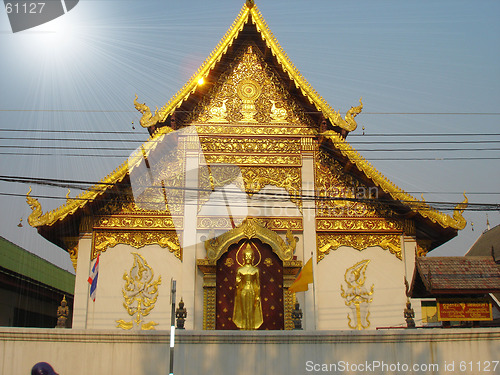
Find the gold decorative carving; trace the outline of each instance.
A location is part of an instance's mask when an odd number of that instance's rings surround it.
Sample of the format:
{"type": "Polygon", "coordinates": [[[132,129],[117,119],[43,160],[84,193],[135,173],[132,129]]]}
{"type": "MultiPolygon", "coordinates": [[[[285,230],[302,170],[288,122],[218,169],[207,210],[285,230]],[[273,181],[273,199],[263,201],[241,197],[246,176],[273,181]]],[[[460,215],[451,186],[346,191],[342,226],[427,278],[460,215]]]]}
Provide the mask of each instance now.
{"type": "MultiPolygon", "coordinates": [[[[185,177],[185,151],[183,146],[189,144],[189,134],[186,138],[182,138],[187,142],[180,142],[175,143],[175,139],[166,138],[164,134],[160,137],[156,137],[148,147],[149,168],[144,168],[145,171],[138,170],[135,174],[134,169],[129,173],[134,174],[134,185],[146,187],[142,193],[138,195],[132,196],[133,204],[123,205],[121,212],[164,213],[168,215],[182,216],[184,207],[185,177]]],[[[142,156],[136,160],[142,160],[142,156]]],[[[132,168],[137,167],[133,164],[132,168]]],[[[131,196],[132,192],[128,194],[131,196]]]]}
{"type": "Polygon", "coordinates": [[[120,229],[134,229],[138,230],[145,229],[164,229],[168,230],[183,229],[183,217],[173,217],[164,215],[152,216],[138,215],[134,216],[130,215],[117,215],[115,216],[97,216],[94,220],[94,229],[105,229],[109,228],[120,229]]]}
{"type": "Polygon", "coordinates": [[[299,167],[303,164],[300,155],[245,155],[211,154],[205,154],[204,157],[206,163],[213,164],[253,165],[256,166],[294,166],[299,167]]]}
{"type": "Polygon", "coordinates": [[[305,136],[300,139],[301,143],[301,150],[304,151],[317,151],[318,147],[318,144],[314,141],[312,137],[305,137],[305,136]]]}
{"type": "Polygon", "coordinates": [[[327,131],[321,134],[332,141],[333,146],[349,159],[351,163],[357,167],[361,171],[379,187],[397,201],[403,202],[414,211],[445,228],[448,227],[459,230],[464,229],[466,222],[462,215],[468,204],[468,199],[464,192],[464,201],[460,203],[456,206],[452,217],[440,212],[433,208],[423,200],[419,200],[407,193],[385,177],[377,170],[365,159],[335,131],[327,131]]]}
{"type": "Polygon", "coordinates": [[[268,185],[284,188],[290,195],[290,200],[296,204],[300,208],[302,207],[301,194],[302,187],[301,184],[301,172],[299,168],[291,167],[242,167],[242,174],[245,185],[245,191],[251,196],[256,193],[257,193],[263,188],[268,185]]]}
{"type": "MultiPolygon", "coordinates": [[[[237,85],[236,90],[239,96],[242,101],[241,110],[242,118],[239,122],[257,122],[254,117],[257,112],[254,101],[260,96],[262,89],[259,83],[251,79],[244,79],[237,85]]],[[[250,52],[251,54],[251,47],[249,47],[250,52]]]]}
{"type": "Polygon", "coordinates": [[[362,233],[337,233],[333,234],[329,233],[322,233],[317,235],[317,262],[321,261],[325,256],[329,254],[331,250],[335,250],[342,246],[350,247],[355,249],[361,251],[369,247],[380,247],[385,250],[389,250],[390,253],[395,255],[398,259],[402,260],[401,249],[401,234],[384,234],[362,233]]]}
{"type": "Polygon", "coordinates": [[[405,225],[404,221],[395,219],[371,218],[366,219],[354,218],[337,218],[333,219],[327,218],[318,218],[316,221],[316,227],[317,231],[325,231],[330,232],[334,231],[345,232],[349,231],[364,232],[393,232],[402,233],[405,229],[405,225]]]}
{"type": "Polygon", "coordinates": [[[62,239],[67,250],[70,256],[75,272],[77,268],[78,252],[79,238],[77,237],[66,237],[62,239]]]}
{"type": "Polygon", "coordinates": [[[243,124],[260,123],[305,124],[313,128],[316,126],[291,96],[271,67],[265,61],[260,50],[254,44],[248,44],[240,49],[226,71],[221,75],[208,94],[185,120],[185,125],[195,122],[208,123],[239,123],[243,124]],[[224,115],[219,114],[223,111],[224,115]]]}
{"type": "Polygon", "coordinates": [[[288,229],[286,236],[287,243],[275,232],[263,226],[255,219],[249,218],[244,220],[241,225],[215,238],[211,239],[205,241],[205,248],[207,252],[207,258],[214,264],[228,249],[231,244],[239,242],[242,239],[249,239],[256,238],[270,245],[272,249],[282,261],[291,260],[295,251],[297,240],[288,229]]]}
{"type": "Polygon", "coordinates": [[[345,301],[345,305],[351,308],[351,312],[347,314],[348,321],[348,325],[350,328],[360,330],[368,328],[370,325],[368,318],[370,314],[368,307],[364,308],[361,306],[365,305],[369,305],[373,299],[368,297],[374,294],[374,285],[372,285],[369,292],[364,286],[366,278],[365,272],[370,260],[362,260],[346,270],[344,278],[347,285],[347,289],[346,291],[341,283],[341,295],[345,301]],[[351,325],[351,321],[355,321],[355,326],[351,325]]]}
{"type": "Polygon", "coordinates": [[[91,259],[95,259],[98,252],[104,252],[108,248],[114,247],[118,244],[126,244],[136,248],[140,248],[147,245],[156,244],[163,248],[168,248],[170,252],[174,254],[178,259],[182,260],[182,251],[176,231],[136,231],[132,232],[120,231],[95,231],[93,234],[93,242],[92,255],[91,259]]]}
{"type": "Polygon", "coordinates": [[[245,125],[233,126],[221,124],[214,125],[216,124],[195,123],[199,135],[204,135],[229,136],[281,136],[286,137],[290,136],[299,137],[306,135],[312,136],[317,135],[317,130],[303,126],[297,125],[283,127],[285,126],[275,124],[255,125],[245,125]]]}
{"type": "Polygon", "coordinates": [[[147,323],[143,322],[144,317],[148,316],[154,308],[158,298],[158,288],[161,283],[161,275],[155,281],[153,269],[149,266],[144,257],[137,253],[131,253],[134,257],[134,263],[128,274],[125,272],[123,276],[125,283],[122,292],[124,299],[123,306],[131,317],[136,316],[132,321],[116,320],[117,327],[126,330],[134,329],[134,325],[142,330],[154,330],[158,323],[151,321],[147,323]]]}
{"type": "Polygon", "coordinates": [[[203,330],[215,330],[216,326],[216,290],[215,286],[213,287],[204,287],[204,309],[203,330]]]}
{"type": "Polygon", "coordinates": [[[392,211],[388,208],[376,203],[373,199],[378,197],[378,188],[364,185],[351,175],[345,173],[340,163],[328,155],[321,151],[316,154],[316,201],[317,217],[383,217],[387,218],[393,216],[392,211]]]}
{"type": "Polygon", "coordinates": [[[264,153],[295,154],[300,154],[301,150],[301,146],[300,139],[258,139],[236,138],[227,138],[201,137],[200,140],[201,148],[204,154],[209,153],[255,153],[259,154],[264,153]]]}
{"type": "Polygon", "coordinates": [[[216,264],[208,259],[197,259],[197,266],[203,273],[203,330],[215,330],[216,326],[216,264]]]}
{"type": "Polygon", "coordinates": [[[215,165],[208,168],[200,168],[199,177],[199,210],[209,199],[213,189],[222,187],[234,183],[241,191],[245,191],[250,197],[259,191],[267,185],[271,185],[283,188],[290,194],[290,200],[298,206],[300,211],[302,207],[301,193],[302,187],[301,172],[300,168],[290,167],[239,167],[232,165],[219,166],[215,165]],[[243,181],[238,177],[242,175],[243,181]]]}
{"type": "MultiPolygon", "coordinates": [[[[303,222],[301,217],[259,217],[254,219],[267,228],[274,231],[285,231],[289,229],[296,231],[303,231],[303,222]]],[[[227,230],[233,228],[231,221],[228,217],[220,217],[214,216],[210,217],[204,216],[198,216],[197,223],[197,228],[200,230],[227,230]]],[[[232,217],[237,226],[242,223],[245,217],[232,217]]]]}
{"type": "Polygon", "coordinates": [[[271,122],[278,123],[285,122],[287,118],[287,110],[284,108],[282,103],[280,103],[280,107],[276,107],[277,100],[276,102],[276,100],[269,99],[272,104],[270,118],[271,116],[271,122]]]}
{"type": "Polygon", "coordinates": [[[208,122],[227,122],[226,118],[227,114],[226,102],[230,99],[228,99],[227,98],[222,100],[220,106],[219,103],[213,103],[208,109],[210,116],[208,122]]]}
{"type": "Polygon", "coordinates": [[[291,316],[292,314],[293,307],[295,304],[295,293],[290,292],[287,287],[285,288],[284,289],[284,320],[285,330],[293,330],[294,326],[293,321],[291,316]]]}
{"type": "Polygon", "coordinates": [[[417,243],[417,256],[420,257],[425,257],[430,250],[431,246],[431,241],[429,240],[419,240],[418,238],[417,243]]]}

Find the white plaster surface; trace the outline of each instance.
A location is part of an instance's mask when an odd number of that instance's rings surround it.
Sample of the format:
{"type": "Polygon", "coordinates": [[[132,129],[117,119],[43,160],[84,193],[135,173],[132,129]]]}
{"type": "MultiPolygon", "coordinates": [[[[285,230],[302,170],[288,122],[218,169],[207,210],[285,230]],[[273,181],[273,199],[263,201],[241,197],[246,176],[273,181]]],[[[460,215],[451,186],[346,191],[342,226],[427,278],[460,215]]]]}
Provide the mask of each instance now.
{"type": "MultiPolygon", "coordinates": [[[[174,374],[271,374],[275,375],[340,373],[353,374],[403,374],[407,373],[444,374],[494,374],[492,362],[500,360],[500,329],[437,329],[358,331],[318,331],[313,334],[305,331],[263,331],[242,333],[235,331],[214,332],[202,331],[177,331],[174,360],[174,374]],[[369,371],[307,371],[314,365],[339,365],[347,362],[351,365],[378,365],[394,366],[384,371],[379,368],[373,368],[369,371]],[[434,366],[426,371],[397,371],[398,363],[401,370],[405,366],[434,366]],[[491,372],[477,371],[478,365],[483,369],[489,364],[491,372]],[[461,364],[465,369],[459,372],[461,364]]],[[[81,375],[94,374],[119,375],[167,374],[169,366],[169,331],[143,332],[120,332],[105,330],[76,330],[0,328],[0,374],[29,374],[32,365],[42,360],[51,363],[60,375],[81,375]]]]}

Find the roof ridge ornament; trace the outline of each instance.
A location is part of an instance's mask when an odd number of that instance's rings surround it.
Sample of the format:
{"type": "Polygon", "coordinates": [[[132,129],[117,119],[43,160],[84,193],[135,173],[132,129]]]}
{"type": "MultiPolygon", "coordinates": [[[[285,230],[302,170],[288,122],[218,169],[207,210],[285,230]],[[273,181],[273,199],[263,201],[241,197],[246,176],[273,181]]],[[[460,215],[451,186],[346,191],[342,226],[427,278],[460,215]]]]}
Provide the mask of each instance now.
{"type": "Polygon", "coordinates": [[[251,9],[255,4],[253,0],[246,0],[246,4],[247,8],[251,9]]]}

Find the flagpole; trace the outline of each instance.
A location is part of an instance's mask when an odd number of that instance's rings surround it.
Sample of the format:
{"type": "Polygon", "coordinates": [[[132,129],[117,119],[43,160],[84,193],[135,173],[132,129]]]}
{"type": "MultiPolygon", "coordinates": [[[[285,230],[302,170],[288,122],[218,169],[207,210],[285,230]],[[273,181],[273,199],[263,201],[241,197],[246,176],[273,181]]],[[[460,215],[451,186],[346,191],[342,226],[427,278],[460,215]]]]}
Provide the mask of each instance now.
{"type": "Polygon", "coordinates": [[[319,310],[316,303],[317,299],[316,296],[316,282],[317,268],[317,264],[314,252],[315,251],[311,251],[311,256],[313,268],[313,296],[314,316],[314,330],[318,330],[318,320],[319,310]]]}
{"type": "Polygon", "coordinates": [[[175,303],[176,285],[176,281],[172,279],[171,280],[171,301],[172,305],[171,316],[171,323],[170,346],[170,370],[169,375],[173,375],[174,353],[175,331],[175,303]]]}

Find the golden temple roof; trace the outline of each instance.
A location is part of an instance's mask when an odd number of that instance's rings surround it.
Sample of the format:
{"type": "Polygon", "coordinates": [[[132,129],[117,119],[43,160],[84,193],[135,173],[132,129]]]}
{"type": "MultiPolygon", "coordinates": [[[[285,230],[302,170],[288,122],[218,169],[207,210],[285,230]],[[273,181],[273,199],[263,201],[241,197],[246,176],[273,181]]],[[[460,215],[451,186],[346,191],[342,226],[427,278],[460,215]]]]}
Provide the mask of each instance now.
{"type": "Polygon", "coordinates": [[[206,78],[216,65],[226,53],[246,24],[250,23],[254,24],[262,39],[275,57],[283,70],[311,104],[336,126],[349,132],[355,130],[357,126],[354,117],[362,110],[362,104],[360,99],[360,106],[354,107],[349,110],[344,118],[325,101],[306,80],[290,60],[270,30],[254,2],[247,1],[232,25],[219,43],[202,65],[184,86],[176,93],[172,99],[153,115],[146,105],[137,102],[137,96],[134,102],[137,110],[143,114],[140,122],[143,127],[149,127],[165,121],[167,117],[185,102],[196,90],[202,80],[206,78]]]}

